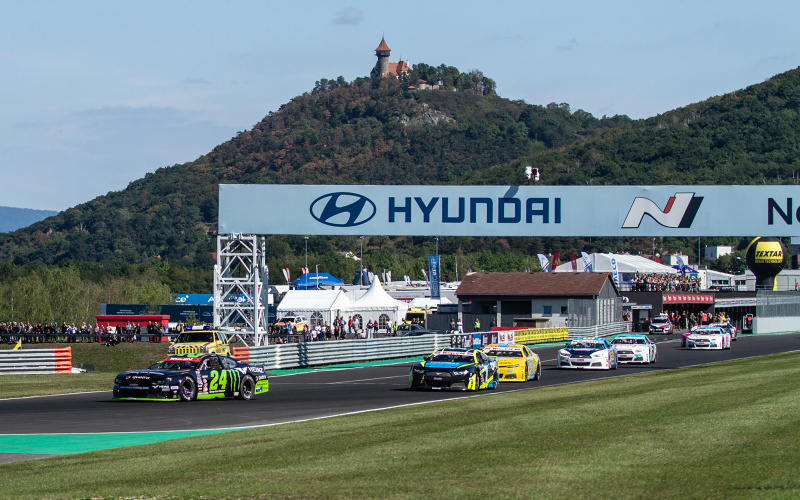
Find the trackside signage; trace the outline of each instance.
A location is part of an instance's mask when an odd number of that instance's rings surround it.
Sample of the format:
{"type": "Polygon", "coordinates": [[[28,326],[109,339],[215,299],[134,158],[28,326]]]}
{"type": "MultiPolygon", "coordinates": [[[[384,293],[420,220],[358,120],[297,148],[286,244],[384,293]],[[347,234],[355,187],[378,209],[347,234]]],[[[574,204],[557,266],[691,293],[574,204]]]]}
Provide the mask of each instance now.
{"type": "Polygon", "coordinates": [[[466,236],[780,236],[800,234],[800,188],[792,186],[406,186],[362,185],[247,185],[221,184],[219,188],[219,233],[273,234],[466,236]]]}

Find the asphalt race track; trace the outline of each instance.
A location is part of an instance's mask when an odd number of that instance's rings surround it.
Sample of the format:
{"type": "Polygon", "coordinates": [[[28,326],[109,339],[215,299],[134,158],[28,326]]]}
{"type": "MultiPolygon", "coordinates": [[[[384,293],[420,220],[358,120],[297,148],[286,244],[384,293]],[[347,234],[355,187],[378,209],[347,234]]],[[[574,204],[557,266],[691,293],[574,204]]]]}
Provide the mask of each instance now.
{"type": "MultiPolygon", "coordinates": [[[[168,402],[133,402],[112,400],[111,391],[69,395],[0,400],[0,412],[5,418],[0,434],[30,434],[177,431],[248,427],[283,423],[400,406],[475,396],[473,392],[412,391],[407,388],[411,363],[314,372],[270,377],[270,391],[249,401],[231,400],[198,401],[190,403],[168,402]]],[[[478,395],[488,395],[507,391],[530,390],[541,387],[738,359],[774,353],[800,350],[800,333],[778,335],[742,336],[727,351],[691,351],[681,348],[678,335],[651,337],[659,343],[658,361],[655,365],[635,366],[624,365],[614,371],[555,369],[556,347],[534,349],[540,356],[543,366],[542,380],[523,383],[502,383],[496,391],[480,391],[478,395]]]]}

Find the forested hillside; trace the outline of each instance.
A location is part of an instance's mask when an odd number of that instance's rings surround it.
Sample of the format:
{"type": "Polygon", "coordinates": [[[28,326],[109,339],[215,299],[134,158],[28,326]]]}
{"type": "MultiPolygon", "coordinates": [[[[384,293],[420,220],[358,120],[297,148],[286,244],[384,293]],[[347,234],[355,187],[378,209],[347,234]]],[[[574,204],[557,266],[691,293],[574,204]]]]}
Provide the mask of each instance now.
{"type": "Polygon", "coordinates": [[[567,147],[524,156],[515,161],[493,169],[474,173],[469,181],[479,183],[492,183],[518,170],[520,165],[534,164],[542,170],[544,183],[566,185],[723,184],[796,184],[800,175],[800,70],[796,69],[776,76],[763,83],[678,109],[605,132],[599,136],[567,147]]]}
{"type": "MultiPolygon", "coordinates": [[[[501,98],[494,93],[494,82],[477,71],[461,74],[455,67],[418,65],[403,82],[394,79],[320,80],[313,89],[271,113],[251,130],[243,132],[194,162],[161,169],[132,182],[125,190],[109,193],[24,229],[0,237],[0,258],[19,265],[60,263],[70,261],[91,262],[109,266],[166,260],[173,266],[209,271],[214,261],[218,183],[275,183],[442,184],[463,182],[466,175],[550,148],[568,145],[630,122],[626,117],[598,118],[580,110],[572,112],[567,104],[539,106],[501,98]],[[410,90],[409,85],[421,78],[444,82],[448,90],[410,90]]],[[[358,248],[358,240],[326,238],[310,242],[312,255],[337,274],[346,273],[358,265],[337,253],[358,248]]],[[[270,265],[276,268],[299,266],[304,241],[300,238],[277,236],[270,239],[270,265]]],[[[415,274],[417,253],[425,250],[410,239],[376,239],[380,250],[389,249],[404,263],[395,272],[415,274]]],[[[467,254],[511,246],[456,238],[460,252],[467,254]]],[[[277,207],[291,208],[291,200],[276,200],[277,207]]],[[[517,182],[517,174],[502,183],[517,182]]],[[[514,256],[524,262],[529,253],[514,256]]]]}
{"type": "MultiPolygon", "coordinates": [[[[131,183],[126,189],[103,196],[15,232],[0,235],[0,259],[21,266],[81,263],[82,274],[91,273],[111,280],[121,265],[150,268],[175,291],[208,291],[214,259],[218,183],[365,184],[518,184],[523,165],[539,166],[544,184],[795,184],[800,173],[800,133],[800,72],[793,70],[756,85],[637,122],[622,116],[598,118],[565,104],[533,105],[496,96],[494,81],[477,71],[462,74],[454,67],[419,65],[402,82],[394,79],[320,80],[312,90],[295,98],[257,124],[193,162],[159,169],[131,183]],[[420,79],[444,83],[446,90],[418,90],[409,87],[420,79]]],[[[697,239],[527,238],[440,238],[443,279],[455,279],[455,269],[516,270],[538,268],[535,253],[608,251],[642,253],[683,252],[696,255],[697,239]]],[[[375,235],[364,240],[365,264],[376,273],[388,268],[397,276],[408,274],[418,280],[434,242],[429,238],[390,238],[375,235]]],[[[346,278],[359,266],[352,256],[360,250],[357,238],[309,238],[309,265],[346,278]]],[[[305,264],[303,236],[274,235],[268,239],[268,263],[273,270],[288,267],[295,273],[305,264]]],[[[292,199],[276,200],[276,216],[292,207],[292,199]]],[[[708,240],[709,243],[742,245],[741,241],[708,240]]]]}

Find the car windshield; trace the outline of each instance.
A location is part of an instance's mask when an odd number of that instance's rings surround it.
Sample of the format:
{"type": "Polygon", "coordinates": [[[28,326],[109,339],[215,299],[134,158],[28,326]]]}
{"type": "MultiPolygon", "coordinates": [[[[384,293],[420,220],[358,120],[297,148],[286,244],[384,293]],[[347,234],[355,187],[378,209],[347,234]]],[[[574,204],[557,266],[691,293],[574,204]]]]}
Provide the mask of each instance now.
{"type": "Polygon", "coordinates": [[[615,344],[624,344],[628,345],[639,344],[644,344],[646,343],[644,339],[640,338],[615,338],[612,343],[615,344]]]}
{"type": "Polygon", "coordinates": [[[436,362],[448,362],[469,363],[473,363],[474,359],[472,354],[456,353],[439,353],[431,357],[429,361],[436,362]]]}
{"type": "Polygon", "coordinates": [[[214,341],[214,332],[210,331],[188,331],[180,334],[177,339],[175,343],[198,342],[210,342],[214,341]]]}
{"type": "Polygon", "coordinates": [[[500,357],[523,357],[523,353],[519,350],[514,350],[492,349],[488,349],[484,351],[487,355],[491,356],[500,357]]]}
{"type": "Polygon", "coordinates": [[[603,343],[599,342],[576,341],[572,341],[568,346],[568,348],[573,349],[605,349],[603,343]]]}
{"type": "Polygon", "coordinates": [[[199,366],[197,362],[193,360],[164,360],[150,366],[149,369],[154,370],[167,370],[171,371],[192,370],[199,366]]]}
{"type": "Polygon", "coordinates": [[[669,320],[665,318],[655,318],[654,320],[653,318],[652,324],[665,324],[669,323],[669,320]]]}

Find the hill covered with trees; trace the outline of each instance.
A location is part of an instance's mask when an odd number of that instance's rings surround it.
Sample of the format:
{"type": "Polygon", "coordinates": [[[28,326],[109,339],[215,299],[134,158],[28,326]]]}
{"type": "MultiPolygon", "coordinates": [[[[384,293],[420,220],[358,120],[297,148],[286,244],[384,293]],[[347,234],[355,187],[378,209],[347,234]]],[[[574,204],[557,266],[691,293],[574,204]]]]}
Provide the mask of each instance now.
{"type": "MultiPolygon", "coordinates": [[[[800,72],[793,70],[747,88],[635,122],[624,116],[598,118],[561,102],[543,106],[505,99],[495,94],[495,82],[478,71],[463,73],[452,67],[419,65],[403,79],[322,79],[311,89],[268,115],[251,130],[244,131],[194,162],[163,168],[130,183],[126,189],[100,197],[12,233],[0,235],[0,259],[18,266],[63,265],[80,261],[82,272],[113,276],[119,266],[151,267],[175,291],[203,291],[209,288],[214,257],[219,183],[361,184],[518,184],[524,164],[539,166],[544,184],[576,185],[599,184],[794,184],[800,174],[798,143],[800,136],[800,72]],[[418,81],[441,82],[444,90],[419,90],[418,81]]],[[[439,244],[444,279],[455,279],[456,257],[459,269],[514,270],[538,267],[534,253],[612,251],[650,254],[655,243],[651,238],[441,238],[439,244]]],[[[429,238],[391,238],[375,236],[365,239],[365,259],[370,269],[419,278],[434,242],[429,238]]],[[[356,238],[309,238],[309,265],[346,278],[359,266],[351,255],[360,249],[356,238]]],[[[305,263],[303,236],[274,235],[268,238],[268,263],[272,269],[288,267],[295,272],[305,263]]],[[[658,242],[657,252],[684,252],[694,256],[698,240],[676,238],[658,242]]],[[[291,209],[292,200],[275,200],[276,209],[291,209]]],[[[742,244],[718,239],[708,243],[742,244]]]]}
{"type": "MultiPolygon", "coordinates": [[[[566,105],[537,106],[501,98],[494,93],[494,82],[478,71],[463,74],[453,67],[420,65],[403,79],[320,80],[311,91],[298,96],[249,130],[241,133],[194,162],[163,168],[132,182],[126,189],[96,198],[19,231],[0,236],[0,258],[18,265],[56,264],[73,261],[96,263],[105,267],[166,260],[174,267],[210,270],[214,261],[218,183],[367,184],[460,184],[467,175],[527,155],[580,141],[630,122],[627,117],[597,118],[583,111],[571,112],[566,105]],[[412,90],[409,86],[420,79],[442,82],[446,90],[412,90]]],[[[351,239],[312,241],[310,250],[337,274],[348,273],[351,261],[339,253],[356,249],[359,243],[351,239]]],[[[303,239],[277,235],[269,240],[270,264],[274,268],[298,265],[303,239]]],[[[413,240],[385,240],[374,238],[380,248],[403,254],[416,244],[413,240]]],[[[462,252],[475,253],[494,245],[464,240],[462,252]]],[[[408,262],[395,271],[416,275],[408,262]]],[[[276,200],[276,207],[291,207],[291,200],[276,200]]]]}

